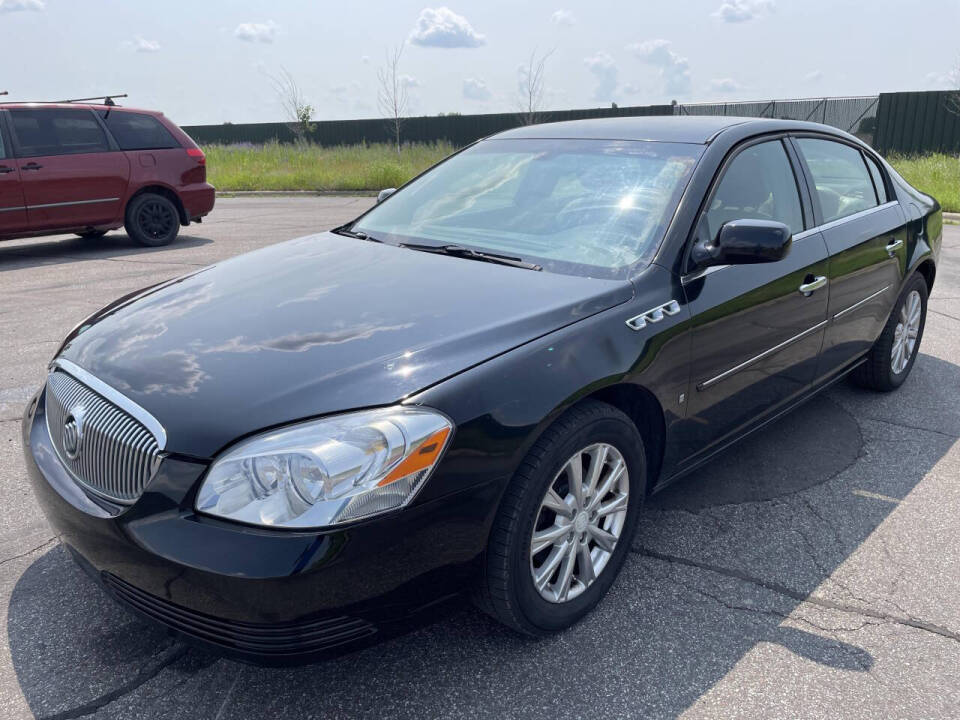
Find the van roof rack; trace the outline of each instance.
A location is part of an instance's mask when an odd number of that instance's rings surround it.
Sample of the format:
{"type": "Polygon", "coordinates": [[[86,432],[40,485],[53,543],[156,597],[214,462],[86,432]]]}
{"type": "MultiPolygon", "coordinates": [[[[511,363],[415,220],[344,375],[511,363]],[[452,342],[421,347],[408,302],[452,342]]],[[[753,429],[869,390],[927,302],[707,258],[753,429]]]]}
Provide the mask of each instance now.
{"type": "MultiPolygon", "coordinates": [[[[125,98],[129,96],[125,93],[120,94],[115,94],[72,99],[49,101],[20,101],[26,104],[63,104],[87,102],[102,100],[104,102],[95,104],[100,104],[111,107],[117,105],[114,99],[119,98],[125,98]]],[[[7,91],[0,93],[0,95],[6,95],[7,91]]]]}

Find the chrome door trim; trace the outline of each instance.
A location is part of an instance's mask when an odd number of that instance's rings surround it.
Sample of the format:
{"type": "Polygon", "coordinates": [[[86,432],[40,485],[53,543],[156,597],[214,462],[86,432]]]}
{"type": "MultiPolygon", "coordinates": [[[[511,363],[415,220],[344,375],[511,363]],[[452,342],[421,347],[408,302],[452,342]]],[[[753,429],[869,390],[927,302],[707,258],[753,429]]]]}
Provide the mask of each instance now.
{"type": "Polygon", "coordinates": [[[61,358],[56,358],[51,365],[58,367],[138,420],[154,435],[161,451],[165,449],[167,439],[165,429],[148,411],[112,387],[71,361],[61,358]]]}
{"type": "Polygon", "coordinates": [[[762,360],[776,353],[790,345],[804,338],[826,326],[828,322],[826,319],[815,325],[769,349],[712,378],[702,382],[697,385],[697,391],[703,391],[762,360]]]}
{"type": "Polygon", "coordinates": [[[891,287],[888,285],[880,290],[866,297],[852,305],[840,311],[833,315],[833,319],[836,320],[844,315],[853,311],[864,305],[866,303],[887,291],[891,287]]]}
{"type": "Polygon", "coordinates": [[[27,211],[28,210],[49,208],[101,203],[120,201],[118,200],[121,198],[116,197],[112,198],[107,198],[87,200],[53,203],[33,205],[26,206],[27,211]]]}
{"type": "Polygon", "coordinates": [[[0,208],[0,213],[26,210],[27,208],[24,206],[16,206],[12,207],[0,208]]]}

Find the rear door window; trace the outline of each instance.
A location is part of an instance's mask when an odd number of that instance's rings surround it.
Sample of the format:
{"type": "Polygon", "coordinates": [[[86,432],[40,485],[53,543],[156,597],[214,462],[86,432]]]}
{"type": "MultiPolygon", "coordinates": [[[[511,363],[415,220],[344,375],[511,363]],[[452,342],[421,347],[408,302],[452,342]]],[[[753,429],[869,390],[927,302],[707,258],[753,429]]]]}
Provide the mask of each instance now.
{"type": "Polygon", "coordinates": [[[112,111],[104,111],[100,113],[106,125],[121,149],[125,151],[176,148],[180,146],[171,133],[155,117],[139,113],[112,111]]]}
{"type": "Polygon", "coordinates": [[[51,109],[11,109],[9,112],[21,157],[29,157],[104,152],[110,149],[106,135],[94,116],[89,110],[51,109]]]}
{"type": "Polygon", "coordinates": [[[888,200],[883,175],[876,161],[870,155],[865,154],[866,161],[875,186],[879,204],[885,204],[888,200]]]}
{"type": "Polygon", "coordinates": [[[741,151],[729,164],[717,187],[705,216],[709,237],[715,240],[722,225],[735,220],[756,219],[776,221],[786,224],[795,235],[804,229],[803,214],[796,179],[789,160],[781,141],[775,140],[752,145],[741,151]]]}
{"type": "Polygon", "coordinates": [[[845,217],[879,205],[874,185],[860,150],[852,146],[835,141],[809,138],[798,138],[797,143],[806,161],[813,179],[825,223],[845,217]]]}

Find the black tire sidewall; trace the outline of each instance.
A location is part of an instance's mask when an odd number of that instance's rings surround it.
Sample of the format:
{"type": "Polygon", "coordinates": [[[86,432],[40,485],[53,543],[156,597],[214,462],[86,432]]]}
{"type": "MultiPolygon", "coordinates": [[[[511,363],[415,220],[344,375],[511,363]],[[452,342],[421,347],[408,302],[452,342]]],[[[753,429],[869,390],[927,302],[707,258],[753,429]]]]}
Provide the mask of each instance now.
{"type": "Polygon", "coordinates": [[[552,448],[537,470],[535,481],[528,484],[521,502],[519,526],[514,534],[510,555],[510,568],[515,600],[522,616],[532,626],[530,630],[538,634],[554,632],[566,628],[591,610],[604,596],[616,578],[629,550],[645,494],[646,466],[642,443],[634,425],[625,417],[600,417],[580,427],[552,448]],[[530,571],[529,544],[540,505],[548,487],[566,462],[578,451],[587,446],[603,441],[614,446],[623,456],[627,466],[630,488],[627,517],[623,530],[611,557],[598,578],[578,597],[563,603],[551,603],[541,597],[534,586],[530,571]]]}
{"type": "Polygon", "coordinates": [[[922,277],[914,275],[904,289],[895,306],[888,323],[887,336],[881,349],[886,360],[886,372],[889,385],[893,388],[901,386],[906,380],[910,373],[919,353],[925,325],[928,297],[926,282],[922,277]],[[895,329],[899,321],[900,312],[908,297],[912,291],[918,291],[921,301],[921,313],[920,324],[914,350],[904,370],[898,374],[893,372],[891,351],[893,347],[895,329]]]}
{"type": "Polygon", "coordinates": [[[176,238],[179,231],[180,217],[177,207],[169,198],[153,193],[144,193],[133,200],[129,205],[126,213],[125,224],[128,235],[141,245],[152,247],[164,246],[170,243],[176,238]],[[173,216],[174,220],[172,231],[165,238],[154,238],[147,234],[140,228],[139,219],[140,210],[145,203],[155,201],[166,204],[173,216]]]}

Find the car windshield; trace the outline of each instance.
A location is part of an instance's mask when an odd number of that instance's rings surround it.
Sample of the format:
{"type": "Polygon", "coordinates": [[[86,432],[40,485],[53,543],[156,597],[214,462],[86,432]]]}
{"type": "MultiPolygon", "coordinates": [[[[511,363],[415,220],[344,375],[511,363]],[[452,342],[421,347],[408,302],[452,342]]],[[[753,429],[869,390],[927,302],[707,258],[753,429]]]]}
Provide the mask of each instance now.
{"type": "Polygon", "coordinates": [[[350,229],[386,242],[443,245],[454,244],[538,263],[547,271],[602,277],[621,277],[629,266],[648,258],[658,245],[702,149],[699,145],[640,141],[541,139],[494,139],[478,143],[437,166],[361,217],[350,229]]]}

